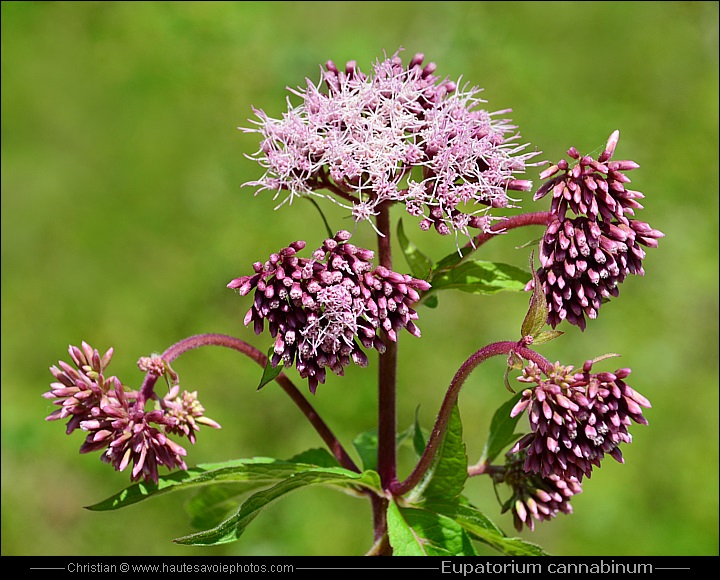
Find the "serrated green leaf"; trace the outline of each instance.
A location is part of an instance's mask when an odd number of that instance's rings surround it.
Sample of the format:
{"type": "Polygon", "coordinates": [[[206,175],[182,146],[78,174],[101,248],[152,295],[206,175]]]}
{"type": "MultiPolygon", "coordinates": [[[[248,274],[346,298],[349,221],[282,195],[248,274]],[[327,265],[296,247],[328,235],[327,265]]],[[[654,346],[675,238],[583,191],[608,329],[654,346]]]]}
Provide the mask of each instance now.
{"type": "Polygon", "coordinates": [[[322,467],[341,467],[338,461],[326,448],[313,448],[299,453],[287,460],[289,462],[322,467]]]}
{"type": "Polygon", "coordinates": [[[486,544],[506,555],[517,556],[544,556],[548,555],[541,547],[517,537],[508,537],[482,512],[468,503],[454,502],[434,502],[424,507],[435,510],[453,520],[468,532],[471,538],[486,544]]]}
{"type": "Polygon", "coordinates": [[[217,545],[236,541],[244,532],[247,527],[260,513],[268,505],[292,491],[310,485],[322,485],[340,488],[355,488],[359,486],[379,491],[380,482],[378,473],[372,472],[365,472],[360,474],[340,468],[312,468],[295,474],[270,488],[255,493],[244,502],[236,514],[211,529],[176,538],[173,542],[184,545],[217,545]]]}
{"type": "Polygon", "coordinates": [[[431,293],[441,290],[454,289],[475,294],[492,295],[502,291],[523,291],[531,275],[519,268],[508,264],[485,261],[466,261],[451,269],[438,272],[431,279],[431,293]]]}
{"type": "Polygon", "coordinates": [[[395,556],[473,556],[477,554],[467,533],[458,523],[441,514],[422,509],[404,507],[400,507],[392,500],[388,507],[387,517],[388,529],[388,537],[395,556]]]}
{"type": "Polygon", "coordinates": [[[447,430],[440,445],[436,458],[426,476],[412,495],[422,494],[423,498],[445,498],[449,499],[459,496],[463,489],[467,478],[467,468],[468,462],[465,444],[463,440],[462,424],[457,403],[453,409],[447,430]]]}
{"type": "Polygon", "coordinates": [[[397,232],[398,240],[406,260],[414,277],[425,281],[429,276],[432,266],[432,260],[422,253],[415,244],[408,239],[404,231],[402,220],[398,220],[397,232]]]}
{"type": "Polygon", "coordinates": [[[282,372],[284,364],[281,360],[277,365],[278,366],[273,367],[271,361],[274,351],[274,347],[270,347],[267,356],[267,361],[259,384],[256,390],[259,390],[272,381],[282,372]]]}
{"type": "Polygon", "coordinates": [[[206,464],[160,477],[158,484],[143,482],[136,483],[103,501],[85,508],[94,511],[104,511],[118,509],[160,495],[171,492],[192,489],[216,483],[234,483],[249,482],[253,485],[260,483],[271,485],[298,473],[314,469],[339,469],[341,473],[354,473],[340,468],[325,468],[312,465],[269,458],[252,458],[212,464],[206,464]]]}
{"type": "Polygon", "coordinates": [[[266,485],[262,482],[246,482],[239,484],[210,485],[200,488],[196,494],[185,503],[185,510],[188,515],[192,527],[198,529],[205,529],[215,526],[225,519],[231,511],[237,510],[241,502],[240,496],[266,485]]]}
{"type": "Polygon", "coordinates": [[[561,336],[565,332],[554,330],[547,330],[539,333],[533,340],[533,345],[537,345],[542,344],[561,336]]]}
{"type": "Polygon", "coordinates": [[[530,265],[533,283],[533,289],[529,305],[528,311],[521,326],[521,337],[530,336],[534,338],[542,329],[548,319],[549,310],[544,293],[542,290],[542,283],[534,266],[534,252],[531,252],[530,265]]]}
{"type": "Polygon", "coordinates": [[[518,437],[513,433],[522,413],[514,417],[510,417],[510,412],[520,399],[523,393],[518,393],[498,408],[494,414],[491,423],[488,435],[480,461],[482,463],[491,462],[511,443],[515,441],[518,437]]]}

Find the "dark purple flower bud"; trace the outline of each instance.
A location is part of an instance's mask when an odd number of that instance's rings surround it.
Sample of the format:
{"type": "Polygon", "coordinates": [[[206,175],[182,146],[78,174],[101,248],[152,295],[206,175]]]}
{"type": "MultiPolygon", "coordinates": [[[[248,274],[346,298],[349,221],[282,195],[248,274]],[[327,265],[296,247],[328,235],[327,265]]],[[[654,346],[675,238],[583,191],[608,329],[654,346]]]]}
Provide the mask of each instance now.
{"type": "Polygon", "coordinates": [[[584,476],[590,477],[593,466],[598,466],[606,453],[622,463],[622,454],[619,446],[633,440],[627,429],[633,421],[639,424],[648,424],[641,409],[651,407],[649,401],[626,384],[623,379],[629,375],[629,369],[620,369],[613,373],[591,373],[593,362],[587,361],[580,372],[575,373],[572,366],[565,367],[556,362],[555,369],[543,378],[536,364],[531,362],[518,380],[535,385],[524,390],[521,399],[511,412],[512,418],[526,411],[530,421],[531,432],[520,439],[512,448],[511,453],[525,451],[524,470],[546,478],[552,475],[566,481],[573,479],[581,482],[584,476]]]}
{"type": "Polygon", "coordinates": [[[503,513],[510,510],[513,515],[514,526],[519,533],[525,527],[534,532],[535,521],[541,522],[552,519],[559,513],[571,514],[573,510],[569,500],[574,496],[582,492],[582,485],[576,478],[563,479],[554,474],[544,478],[536,474],[526,472],[523,468],[526,452],[507,453],[505,468],[502,472],[492,475],[495,483],[506,483],[512,490],[512,495],[503,505],[503,513]]]}
{"type": "Polygon", "coordinates": [[[542,199],[549,191],[554,192],[550,210],[562,220],[568,209],[577,214],[586,216],[593,220],[616,220],[627,224],[628,216],[634,216],[634,210],[643,207],[634,200],[639,194],[624,187],[631,180],[621,172],[639,168],[635,162],[626,160],[607,163],[614,152],[620,133],[616,130],[611,136],[605,149],[597,161],[588,156],[580,156],[574,147],[567,152],[570,157],[578,161],[572,165],[563,160],[542,172],[541,179],[551,178],[540,187],[534,196],[535,200],[542,199]]]}
{"type": "Polygon", "coordinates": [[[293,256],[289,260],[283,250],[272,256],[278,256],[265,263],[258,276],[237,278],[228,284],[229,288],[245,290],[248,283],[255,288],[255,299],[244,320],[246,326],[252,321],[256,334],[262,331],[267,320],[270,333],[275,340],[271,363],[274,367],[282,361],[287,366],[295,366],[302,378],[307,378],[310,389],[313,393],[318,384],[324,383],[327,369],[340,376],[351,362],[365,367],[369,361],[360,346],[385,352],[385,345],[378,332],[387,340],[396,341],[398,332],[403,329],[418,337],[421,333],[414,322],[418,317],[412,306],[419,298],[419,293],[430,288],[428,282],[391,271],[381,266],[374,269],[369,261],[374,253],[349,243],[350,233],[342,230],[333,237],[325,240],[322,247],[312,253],[312,259],[293,256]],[[285,291],[287,279],[293,280],[291,290],[285,291]]]}

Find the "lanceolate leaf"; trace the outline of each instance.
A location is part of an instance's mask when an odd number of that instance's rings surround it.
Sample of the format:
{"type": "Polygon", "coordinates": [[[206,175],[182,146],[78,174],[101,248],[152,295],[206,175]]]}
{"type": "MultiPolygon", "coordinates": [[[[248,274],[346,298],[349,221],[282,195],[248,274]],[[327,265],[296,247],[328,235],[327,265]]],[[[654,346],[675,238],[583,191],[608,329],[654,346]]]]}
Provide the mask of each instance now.
{"type": "Polygon", "coordinates": [[[470,246],[467,246],[446,256],[437,262],[433,267],[433,271],[438,272],[443,270],[450,269],[459,263],[469,254],[475,249],[470,246]]]}
{"type": "Polygon", "coordinates": [[[550,330],[546,330],[548,331],[543,331],[533,338],[533,345],[537,345],[545,343],[558,337],[562,335],[564,331],[550,330]]]}
{"type": "Polygon", "coordinates": [[[231,511],[237,510],[240,504],[240,496],[267,485],[262,482],[244,482],[234,484],[212,485],[199,488],[196,494],[185,503],[185,510],[190,519],[190,525],[197,529],[205,529],[215,526],[225,519],[231,511]]]}
{"type": "Polygon", "coordinates": [[[503,291],[523,291],[531,276],[522,269],[507,264],[484,261],[466,261],[451,269],[438,272],[431,280],[432,287],[430,292],[448,289],[454,289],[475,294],[491,295],[503,291]]]}
{"type": "Polygon", "coordinates": [[[487,440],[481,458],[480,462],[491,462],[511,443],[515,441],[517,437],[514,433],[516,425],[522,414],[515,417],[510,417],[510,412],[515,405],[520,399],[523,393],[518,393],[498,408],[492,419],[487,440]]]}
{"type": "Polygon", "coordinates": [[[435,512],[416,508],[400,507],[392,500],[388,505],[387,519],[389,540],[395,556],[473,556],[477,554],[468,535],[461,526],[450,518],[435,512]]]}
{"type": "Polygon", "coordinates": [[[216,545],[236,541],[244,532],[247,527],[260,513],[268,505],[292,491],[310,485],[323,485],[342,488],[366,487],[376,491],[380,490],[379,475],[374,472],[366,472],[360,474],[339,468],[314,468],[297,473],[268,489],[255,493],[244,502],[237,513],[214,528],[175,539],[175,543],[187,545],[216,545]]]}
{"type": "Polygon", "coordinates": [[[530,264],[533,282],[533,289],[530,301],[529,308],[521,327],[521,337],[529,336],[533,337],[537,336],[546,322],[548,317],[549,311],[544,293],[542,290],[542,283],[534,267],[534,251],[530,259],[530,264]]]}
{"type": "Polygon", "coordinates": [[[451,499],[460,495],[467,479],[467,469],[468,461],[462,433],[462,425],[457,403],[454,408],[445,434],[434,463],[427,475],[419,485],[414,495],[420,494],[425,498],[442,498],[451,499]]]}
{"type": "Polygon", "coordinates": [[[399,219],[397,229],[398,241],[405,256],[407,262],[411,270],[412,275],[416,278],[426,280],[430,273],[432,265],[432,261],[418,249],[416,245],[408,239],[404,231],[402,220],[399,219]]]}
{"type": "Polygon", "coordinates": [[[478,509],[466,502],[434,502],[422,506],[426,509],[435,511],[458,523],[469,535],[473,539],[486,544],[506,555],[515,556],[539,556],[548,555],[541,547],[517,537],[508,537],[486,516],[478,509]]]}
{"type": "Polygon", "coordinates": [[[426,438],[422,428],[419,421],[419,407],[417,407],[415,415],[415,419],[413,429],[413,446],[416,454],[419,458],[424,451],[426,446],[426,438]]]}
{"type": "Polygon", "coordinates": [[[252,488],[260,484],[271,485],[300,473],[315,470],[328,470],[351,479],[359,475],[355,473],[341,468],[326,468],[313,465],[280,460],[271,458],[254,458],[231,461],[223,463],[199,465],[186,471],[176,472],[159,478],[158,484],[142,482],[135,483],[122,491],[101,502],[87,507],[86,509],[97,511],[115,510],[165,493],[191,489],[218,483],[237,483],[248,482],[252,488]]]}

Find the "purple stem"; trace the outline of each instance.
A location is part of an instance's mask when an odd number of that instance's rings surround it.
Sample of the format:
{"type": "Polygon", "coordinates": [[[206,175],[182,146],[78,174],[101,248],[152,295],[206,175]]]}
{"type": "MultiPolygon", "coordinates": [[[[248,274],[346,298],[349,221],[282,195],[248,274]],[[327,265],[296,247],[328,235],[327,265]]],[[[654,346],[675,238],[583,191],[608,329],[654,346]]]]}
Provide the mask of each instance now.
{"type": "MultiPolygon", "coordinates": [[[[378,471],[383,489],[390,489],[397,484],[396,447],[396,378],[397,356],[397,343],[393,341],[387,341],[387,347],[385,352],[379,356],[378,387],[378,471]]],[[[379,208],[376,225],[379,232],[378,239],[379,264],[392,271],[392,260],[390,231],[389,204],[383,204],[379,208]]]]}
{"type": "MultiPolygon", "coordinates": [[[[275,379],[307,418],[313,426],[339,462],[344,468],[357,472],[361,472],[329,428],[310,404],[285,374],[281,372],[275,379]]],[[[266,367],[268,359],[265,354],[247,343],[234,337],[220,334],[204,334],[189,337],[180,341],[167,349],[162,355],[162,359],[168,364],[187,351],[204,346],[220,346],[232,349],[248,356],[262,367],[266,367]]],[[[159,377],[148,372],[141,388],[141,397],[147,400],[152,394],[155,383],[159,377]]]]}
{"type": "Polygon", "coordinates": [[[554,368],[550,362],[539,354],[520,343],[511,341],[504,341],[491,344],[477,351],[464,362],[452,380],[440,408],[439,413],[423,454],[414,469],[405,481],[397,483],[391,488],[391,492],[396,496],[405,494],[417,485],[422,479],[434,460],[448,425],[451,414],[458,397],[461,387],[474,369],[490,357],[501,355],[509,355],[512,350],[522,358],[535,362],[543,372],[548,373],[554,368]]]}

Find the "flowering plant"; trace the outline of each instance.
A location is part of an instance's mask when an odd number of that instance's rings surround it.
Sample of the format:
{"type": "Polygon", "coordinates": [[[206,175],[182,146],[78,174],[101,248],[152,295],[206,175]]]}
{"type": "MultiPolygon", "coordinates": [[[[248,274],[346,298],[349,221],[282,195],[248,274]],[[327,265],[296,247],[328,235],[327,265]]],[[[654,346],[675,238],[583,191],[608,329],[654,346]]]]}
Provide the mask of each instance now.
{"type": "Polygon", "coordinates": [[[160,354],[140,358],[137,365],[146,376],[137,391],[106,373],[114,350],[101,353],[86,343],[68,348],[72,364],[62,361],[50,369],[55,379],[45,396],[59,407],[47,420],[67,420],[67,434],[79,429],[87,434],[80,452],[101,451],[101,459],[120,471],[130,468],[132,486],[88,509],[113,510],[171,491],[194,489],[198,499],[189,510],[202,510],[207,528],[174,540],[180,544],[213,545],[237,540],[264,507],[298,487],[324,485],[370,501],[374,541],[367,555],[473,555],[478,541],[508,555],[544,555],[542,547],[505,533],[462,494],[471,477],[489,476],[495,485],[502,512],[511,511],[518,531],[572,510],[570,502],[606,454],[622,463],[621,445],[631,443],[631,423],[648,424],[642,412],[651,403],[627,384],[630,368],[595,372],[595,366],[612,355],[603,355],[574,366],[546,360],[535,347],[560,336],[559,325],[572,324],[584,330],[629,274],[643,275],[644,247],[656,247],[663,234],[635,217],[643,195],[626,187],[636,162],[613,159],[620,132],[614,131],[596,158],[569,148],[568,157],[553,164],[537,161],[538,151],[529,151],[504,111],[487,112],[477,89],[436,76],[436,67],[418,53],[404,66],[398,53],[377,61],[367,75],[352,61],[342,70],[327,61],[320,81],[291,92],[300,102],[275,120],[258,108],[253,126],[243,130],[260,135],[260,147],[252,156],[265,172],[248,186],[269,191],[289,205],[297,198],[328,200],[345,207],[358,229],[367,222],[377,235],[377,251],[353,245],[351,231],[330,229],[315,251],[306,252],[306,241],[292,241],[226,284],[250,304],[243,323],[271,336],[266,354],[238,337],[206,333],[181,340],[160,354]],[[170,438],[187,438],[193,445],[201,427],[221,427],[207,416],[195,392],[185,391],[170,364],[188,350],[213,345],[237,350],[264,368],[257,388],[276,382],[304,414],[325,445],[289,459],[258,457],[187,467],[186,449],[170,438]],[[438,295],[451,288],[486,296],[502,291],[526,291],[531,298],[517,338],[481,346],[459,366],[449,384],[432,429],[426,432],[416,420],[407,437],[400,437],[396,426],[398,343],[405,331],[419,339],[421,309],[438,307],[438,295]],[[378,429],[353,441],[359,460],[354,459],[310,403],[330,372],[341,377],[347,365],[369,366],[371,350],[377,351],[378,429]],[[507,358],[507,371],[501,381],[512,395],[493,415],[482,457],[470,464],[463,439],[458,395],[470,373],[494,355],[507,358]],[[473,258],[485,244],[512,229],[532,225],[544,227],[537,270],[531,252],[530,269],[473,258]],[[402,206],[422,230],[455,236],[456,252],[432,259],[409,240],[401,220],[391,226],[390,207],[402,206]],[[551,195],[550,210],[501,216],[503,210],[519,207],[523,192],[533,192],[533,181],[522,178],[529,168],[544,165],[533,201],[551,195]],[[418,457],[414,468],[404,480],[397,476],[397,449],[409,441],[418,457]],[[391,236],[396,235],[410,271],[402,272],[392,263],[391,236]],[[517,370],[521,387],[516,394],[508,377],[517,370]],[[168,385],[166,394],[156,392],[161,379],[168,385]],[[307,384],[308,398],[295,383],[307,384]],[[160,467],[179,470],[161,475],[160,467]]]}

